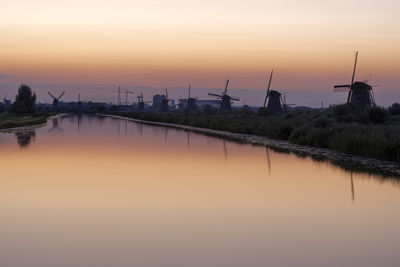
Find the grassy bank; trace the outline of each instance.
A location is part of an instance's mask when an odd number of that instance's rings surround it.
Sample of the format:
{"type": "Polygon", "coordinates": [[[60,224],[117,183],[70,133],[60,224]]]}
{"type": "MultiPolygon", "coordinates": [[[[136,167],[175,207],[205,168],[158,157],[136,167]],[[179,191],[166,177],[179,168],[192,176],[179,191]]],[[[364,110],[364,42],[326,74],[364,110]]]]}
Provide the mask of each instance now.
{"type": "Polygon", "coordinates": [[[25,115],[5,114],[0,114],[0,129],[4,129],[11,128],[27,126],[42,124],[47,122],[48,115],[25,115]]]}
{"type": "Polygon", "coordinates": [[[204,128],[264,136],[277,139],[286,140],[296,144],[325,148],[345,153],[391,161],[400,162],[400,115],[391,115],[386,109],[376,108],[358,114],[353,112],[348,105],[340,105],[322,111],[318,110],[295,110],[284,114],[261,116],[245,109],[237,110],[231,114],[223,115],[218,115],[209,111],[197,112],[191,114],[173,113],[131,113],[113,112],[111,114],[149,121],[172,123],[204,128]]]}

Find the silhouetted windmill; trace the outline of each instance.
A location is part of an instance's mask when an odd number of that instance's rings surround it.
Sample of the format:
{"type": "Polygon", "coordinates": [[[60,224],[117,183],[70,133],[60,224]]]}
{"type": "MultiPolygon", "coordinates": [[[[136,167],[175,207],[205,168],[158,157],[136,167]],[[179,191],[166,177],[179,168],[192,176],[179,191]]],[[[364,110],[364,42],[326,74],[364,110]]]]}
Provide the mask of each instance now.
{"type": "Polygon", "coordinates": [[[186,99],[180,99],[181,103],[182,102],[186,101],[186,108],[189,110],[193,110],[197,109],[197,105],[196,104],[197,98],[195,98],[191,97],[191,85],[189,85],[188,88],[188,98],[186,99]]]}
{"type": "Polygon", "coordinates": [[[271,72],[269,80],[266,94],[263,107],[264,108],[266,107],[268,111],[268,113],[272,114],[278,112],[282,110],[282,102],[281,93],[275,90],[271,90],[271,85],[273,74],[273,70],[271,70],[271,72]]]}
{"type": "Polygon", "coordinates": [[[161,105],[160,112],[168,112],[169,110],[169,106],[168,104],[170,100],[169,99],[168,94],[168,90],[166,87],[166,98],[161,101],[161,105]]]}
{"type": "Polygon", "coordinates": [[[137,97],[138,99],[138,103],[139,111],[144,111],[145,104],[147,103],[151,103],[151,101],[146,101],[145,103],[143,93],[142,93],[137,97]]]}
{"type": "Polygon", "coordinates": [[[212,93],[208,93],[209,97],[210,96],[216,97],[221,100],[220,105],[220,110],[223,111],[230,111],[231,109],[231,101],[240,101],[240,99],[235,97],[229,96],[227,93],[229,82],[229,78],[226,82],[225,88],[223,93],[220,95],[212,93]]]}
{"type": "Polygon", "coordinates": [[[334,92],[348,92],[347,103],[351,104],[355,110],[359,111],[363,111],[367,107],[369,107],[375,104],[373,92],[373,87],[367,83],[368,81],[357,82],[359,81],[354,82],[357,64],[358,58],[358,50],[355,54],[355,59],[352,76],[350,84],[340,85],[334,85],[334,92]]]}
{"type": "Polygon", "coordinates": [[[60,99],[64,96],[65,92],[62,93],[58,98],[54,96],[54,95],[49,92],[47,93],[52,97],[53,101],[53,106],[56,107],[58,106],[60,99]]]}

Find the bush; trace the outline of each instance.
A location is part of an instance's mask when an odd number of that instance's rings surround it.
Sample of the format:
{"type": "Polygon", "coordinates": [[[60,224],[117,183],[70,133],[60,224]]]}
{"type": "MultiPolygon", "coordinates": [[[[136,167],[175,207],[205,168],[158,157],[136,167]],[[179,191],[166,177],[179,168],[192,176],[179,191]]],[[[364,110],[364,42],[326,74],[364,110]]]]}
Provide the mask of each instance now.
{"type": "Polygon", "coordinates": [[[375,106],[375,107],[368,108],[366,112],[369,120],[370,121],[376,124],[381,123],[387,120],[388,116],[388,113],[386,109],[382,107],[375,106]]]}
{"type": "Polygon", "coordinates": [[[389,111],[390,115],[400,115],[400,104],[398,103],[394,103],[393,105],[389,107],[389,111]]]}
{"type": "Polygon", "coordinates": [[[217,109],[216,109],[209,105],[206,105],[203,110],[203,115],[208,116],[217,114],[217,109]]]}
{"type": "Polygon", "coordinates": [[[332,107],[333,115],[334,117],[339,118],[337,117],[342,117],[349,114],[353,113],[353,109],[351,105],[349,104],[342,104],[340,105],[335,105],[332,107]]]}
{"type": "Polygon", "coordinates": [[[327,117],[320,117],[320,118],[316,120],[315,125],[315,127],[320,128],[324,128],[330,125],[331,122],[330,121],[327,117]]]}
{"type": "Polygon", "coordinates": [[[4,104],[0,103],[0,113],[4,113],[5,112],[6,108],[4,104]]]}

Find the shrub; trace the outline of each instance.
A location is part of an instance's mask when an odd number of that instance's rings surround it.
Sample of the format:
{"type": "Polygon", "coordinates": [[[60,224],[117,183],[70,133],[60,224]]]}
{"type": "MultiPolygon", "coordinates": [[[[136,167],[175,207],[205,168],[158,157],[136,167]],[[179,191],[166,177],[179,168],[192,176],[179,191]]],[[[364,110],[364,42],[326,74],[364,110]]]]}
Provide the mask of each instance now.
{"type": "Polygon", "coordinates": [[[389,111],[390,115],[400,115],[400,104],[398,103],[394,103],[393,105],[389,107],[389,111]]]}
{"type": "Polygon", "coordinates": [[[337,117],[341,117],[349,114],[353,112],[353,109],[351,105],[349,104],[343,104],[339,105],[334,105],[332,108],[333,116],[337,118],[337,117]]]}
{"type": "Polygon", "coordinates": [[[366,112],[369,120],[370,121],[376,124],[381,123],[387,120],[388,116],[388,113],[386,109],[382,107],[374,106],[375,107],[368,108],[366,112]]]}
{"type": "Polygon", "coordinates": [[[203,110],[203,115],[208,116],[217,114],[217,109],[214,108],[210,105],[206,105],[203,110]]]}
{"type": "Polygon", "coordinates": [[[0,113],[4,113],[5,112],[6,108],[4,104],[0,103],[0,113]]]}
{"type": "Polygon", "coordinates": [[[328,118],[323,116],[316,120],[315,125],[315,127],[322,128],[324,128],[330,125],[331,122],[330,121],[328,118]]]}

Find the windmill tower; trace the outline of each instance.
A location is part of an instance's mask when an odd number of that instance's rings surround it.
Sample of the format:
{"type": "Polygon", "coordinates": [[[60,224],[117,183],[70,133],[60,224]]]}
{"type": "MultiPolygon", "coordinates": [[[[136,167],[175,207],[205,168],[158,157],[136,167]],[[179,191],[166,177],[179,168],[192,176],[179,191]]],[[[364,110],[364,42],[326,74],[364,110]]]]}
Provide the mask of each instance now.
{"type": "Polygon", "coordinates": [[[169,100],[168,94],[168,90],[166,87],[166,94],[164,99],[162,99],[161,103],[160,112],[168,112],[169,110],[169,104],[168,106],[169,100]]]}
{"type": "Polygon", "coordinates": [[[271,70],[271,72],[269,80],[263,107],[267,109],[268,113],[272,114],[278,112],[282,110],[282,104],[281,93],[275,90],[271,90],[271,85],[273,74],[273,70],[271,70]]]}
{"type": "Polygon", "coordinates": [[[229,83],[229,78],[226,82],[225,88],[223,93],[219,95],[217,94],[212,93],[208,93],[209,96],[212,96],[217,98],[221,100],[220,105],[220,110],[223,111],[230,111],[232,107],[231,106],[231,102],[236,101],[240,101],[240,99],[235,97],[233,97],[227,94],[228,87],[229,83]]]}
{"type": "Polygon", "coordinates": [[[137,97],[138,99],[138,107],[140,112],[141,110],[141,112],[145,110],[145,104],[147,103],[151,103],[151,101],[149,101],[145,102],[144,99],[143,93],[142,93],[137,97]]]}
{"type": "Polygon", "coordinates": [[[343,85],[334,85],[334,92],[348,92],[347,103],[351,105],[355,110],[359,112],[364,110],[365,108],[370,107],[375,104],[373,92],[373,87],[366,83],[369,81],[357,82],[359,81],[354,82],[357,64],[358,58],[358,50],[355,54],[355,59],[352,76],[351,83],[343,85]]]}
{"type": "Polygon", "coordinates": [[[193,110],[197,109],[197,105],[196,104],[197,98],[195,98],[191,97],[191,85],[189,85],[188,88],[188,97],[187,99],[181,98],[183,99],[179,99],[180,104],[178,105],[182,105],[180,107],[180,109],[184,109],[184,104],[186,101],[186,109],[189,110],[193,110]]]}
{"type": "Polygon", "coordinates": [[[62,93],[58,98],[54,96],[54,95],[49,92],[47,93],[52,97],[53,101],[53,107],[57,107],[61,98],[64,96],[65,92],[62,93]]]}
{"type": "Polygon", "coordinates": [[[189,110],[193,110],[197,109],[197,105],[196,104],[197,99],[192,97],[191,96],[191,85],[188,86],[188,91],[187,108],[189,110]]]}

